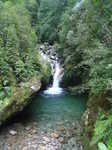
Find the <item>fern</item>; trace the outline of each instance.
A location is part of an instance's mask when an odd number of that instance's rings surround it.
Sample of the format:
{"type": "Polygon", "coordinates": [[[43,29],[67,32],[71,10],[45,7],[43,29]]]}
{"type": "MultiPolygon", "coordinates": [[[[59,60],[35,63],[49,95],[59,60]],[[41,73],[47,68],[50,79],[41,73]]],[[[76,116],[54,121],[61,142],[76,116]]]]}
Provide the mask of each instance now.
{"type": "Polygon", "coordinates": [[[92,139],[91,145],[95,144],[100,141],[104,139],[106,139],[107,135],[108,136],[111,129],[112,123],[112,115],[107,115],[109,116],[103,115],[99,117],[101,118],[97,120],[96,123],[95,128],[94,135],[92,139]]]}

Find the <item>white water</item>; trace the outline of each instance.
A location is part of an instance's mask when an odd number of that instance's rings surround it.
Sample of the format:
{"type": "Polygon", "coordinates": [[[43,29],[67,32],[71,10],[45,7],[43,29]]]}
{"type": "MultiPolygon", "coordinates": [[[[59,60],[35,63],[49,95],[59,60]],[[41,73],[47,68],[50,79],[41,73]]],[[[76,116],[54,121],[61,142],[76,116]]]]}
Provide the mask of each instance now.
{"type": "Polygon", "coordinates": [[[60,65],[56,60],[55,67],[55,72],[53,78],[53,83],[51,87],[44,91],[45,94],[52,95],[58,95],[62,93],[62,88],[60,88],[60,79],[61,81],[60,76],[60,65]]]}

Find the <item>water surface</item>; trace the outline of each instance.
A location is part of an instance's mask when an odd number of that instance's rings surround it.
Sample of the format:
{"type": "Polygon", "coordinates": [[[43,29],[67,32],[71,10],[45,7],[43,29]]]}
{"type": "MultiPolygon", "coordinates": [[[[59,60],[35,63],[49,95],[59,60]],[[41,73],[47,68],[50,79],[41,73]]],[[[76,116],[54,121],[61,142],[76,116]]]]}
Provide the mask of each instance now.
{"type": "Polygon", "coordinates": [[[48,96],[41,94],[40,95],[35,97],[32,101],[32,102],[25,110],[23,114],[23,116],[26,122],[33,121],[39,122],[38,123],[39,127],[42,127],[46,125],[51,125],[54,127],[60,122],[64,124],[64,123],[68,121],[68,122],[72,122],[80,119],[82,115],[85,110],[86,106],[86,98],[85,98],[82,96],[74,96],[69,94],[65,95],[51,96],[53,95],[48,96]]]}

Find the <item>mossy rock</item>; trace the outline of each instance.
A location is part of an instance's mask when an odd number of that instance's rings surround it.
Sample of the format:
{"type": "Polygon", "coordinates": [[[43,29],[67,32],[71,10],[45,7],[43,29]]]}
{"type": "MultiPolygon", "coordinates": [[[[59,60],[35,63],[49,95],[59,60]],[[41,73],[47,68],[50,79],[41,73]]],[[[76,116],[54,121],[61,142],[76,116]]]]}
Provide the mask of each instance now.
{"type": "Polygon", "coordinates": [[[31,96],[35,93],[39,91],[41,87],[41,83],[39,79],[33,78],[35,79],[33,79],[26,83],[22,84],[23,85],[19,87],[15,87],[14,90],[14,94],[9,98],[5,98],[2,105],[0,107],[0,125],[8,119],[14,115],[18,112],[22,111],[27,104],[31,101],[31,96]]]}

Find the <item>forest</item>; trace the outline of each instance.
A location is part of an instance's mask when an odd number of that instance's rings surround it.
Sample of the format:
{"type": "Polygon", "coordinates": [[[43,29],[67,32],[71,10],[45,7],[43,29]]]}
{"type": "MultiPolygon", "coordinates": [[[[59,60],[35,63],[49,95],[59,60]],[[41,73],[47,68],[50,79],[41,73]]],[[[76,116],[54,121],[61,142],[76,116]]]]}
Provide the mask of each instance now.
{"type": "MultiPolygon", "coordinates": [[[[112,0],[34,0],[0,0],[0,123],[1,125],[12,116],[23,109],[31,100],[31,95],[35,92],[28,87],[36,84],[37,91],[42,87],[47,87],[51,81],[52,76],[50,63],[42,60],[40,52],[40,45],[51,45],[55,51],[56,55],[64,69],[64,74],[62,78],[61,85],[62,87],[67,89],[72,93],[76,93],[76,91],[87,97],[87,106],[81,118],[81,125],[83,129],[83,137],[82,142],[86,138],[88,142],[84,143],[84,150],[112,150],[112,77],[112,0]]],[[[70,147],[66,150],[72,150],[70,147]]],[[[17,150],[13,148],[10,150],[17,150]]],[[[46,148],[45,150],[51,150],[46,148]]],[[[58,150],[64,150],[63,148],[58,150]]]]}

